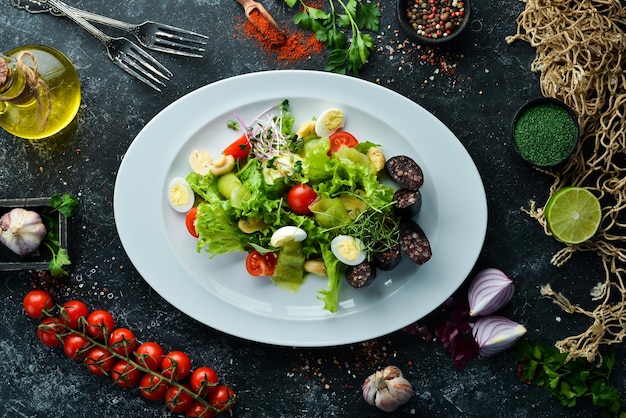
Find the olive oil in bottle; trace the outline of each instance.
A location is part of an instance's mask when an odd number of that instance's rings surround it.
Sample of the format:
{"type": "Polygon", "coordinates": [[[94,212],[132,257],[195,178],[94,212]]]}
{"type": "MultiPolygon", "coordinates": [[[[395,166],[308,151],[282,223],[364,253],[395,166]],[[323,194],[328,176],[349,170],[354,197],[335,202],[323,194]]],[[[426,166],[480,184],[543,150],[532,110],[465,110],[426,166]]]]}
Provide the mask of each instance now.
{"type": "Polygon", "coordinates": [[[65,55],[50,47],[38,45],[22,46],[0,55],[0,126],[8,132],[21,138],[32,139],[47,138],[59,132],[69,125],[75,118],[81,102],[80,82],[76,69],[65,55]]]}

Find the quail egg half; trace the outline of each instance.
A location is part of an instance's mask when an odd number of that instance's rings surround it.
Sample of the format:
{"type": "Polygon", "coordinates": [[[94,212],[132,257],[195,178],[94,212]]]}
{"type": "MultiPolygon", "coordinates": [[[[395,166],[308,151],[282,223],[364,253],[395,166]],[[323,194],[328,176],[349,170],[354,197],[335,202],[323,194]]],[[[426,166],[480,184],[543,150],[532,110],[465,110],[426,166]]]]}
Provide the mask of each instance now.
{"type": "Polygon", "coordinates": [[[331,241],[331,249],[333,253],[338,260],[343,263],[350,266],[355,266],[363,262],[366,256],[363,245],[360,239],[345,235],[339,235],[331,241]]]}
{"type": "Polygon", "coordinates": [[[173,177],[169,184],[168,193],[168,200],[173,209],[179,212],[188,212],[193,206],[195,197],[194,193],[186,180],[181,177],[173,177]]]}
{"type": "Polygon", "coordinates": [[[290,241],[300,242],[305,240],[307,237],[307,233],[302,229],[298,227],[294,226],[283,226],[275,231],[272,236],[270,240],[270,244],[274,247],[278,247],[282,246],[285,242],[290,241]]]}
{"type": "Polygon", "coordinates": [[[344,126],[344,114],[342,110],[337,108],[330,108],[321,113],[317,119],[315,125],[315,132],[318,137],[327,137],[336,131],[344,126]]]}

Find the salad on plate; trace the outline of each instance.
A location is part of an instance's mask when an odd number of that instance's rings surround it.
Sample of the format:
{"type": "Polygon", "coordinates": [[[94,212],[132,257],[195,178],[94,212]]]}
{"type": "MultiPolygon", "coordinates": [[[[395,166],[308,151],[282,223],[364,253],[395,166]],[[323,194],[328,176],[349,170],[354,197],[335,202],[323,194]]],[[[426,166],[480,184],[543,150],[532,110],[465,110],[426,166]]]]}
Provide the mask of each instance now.
{"type": "Polygon", "coordinates": [[[367,286],[375,279],[377,270],[390,270],[397,266],[403,254],[420,266],[431,258],[431,248],[424,231],[413,219],[421,207],[422,170],[412,158],[403,155],[386,158],[381,145],[357,138],[343,129],[346,116],[340,108],[331,108],[297,126],[286,99],[262,112],[250,123],[236,117],[228,123],[231,129],[244,132],[215,158],[205,149],[195,149],[189,156],[190,173],[185,178],[173,177],[169,184],[168,199],[173,209],[185,213],[187,229],[197,238],[197,252],[207,252],[210,257],[231,252],[248,252],[244,266],[250,275],[268,277],[277,287],[296,292],[310,274],[327,277],[327,287],[319,290],[317,296],[323,303],[323,310],[337,312],[340,287],[343,281],[356,288],[367,286]]]}

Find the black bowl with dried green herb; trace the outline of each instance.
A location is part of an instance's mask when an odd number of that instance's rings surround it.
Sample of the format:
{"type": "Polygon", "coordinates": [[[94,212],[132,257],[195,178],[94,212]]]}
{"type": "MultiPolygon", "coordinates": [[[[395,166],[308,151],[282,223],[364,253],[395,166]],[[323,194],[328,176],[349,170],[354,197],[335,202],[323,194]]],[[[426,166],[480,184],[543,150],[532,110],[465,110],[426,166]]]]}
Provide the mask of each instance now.
{"type": "Polygon", "coordinates": [[[468,24],[470,16],[470,5],[469,0],[397,0],[397,16],[400,27],[412,41],[422,44],[437,45],[450,42],[461,34],[468,24]]]}
{"type": "Polygon", "coordinates": [[[557,99],[546,97],[542,97],[528,102],[517,111],[513,120],[511,130],[513,146],[519,155],[527,162],[537,167],[546,168],[554,167],[567,160],[576,147],[580,136],[579,126],[577,117],[570,107],[557,99]]]}

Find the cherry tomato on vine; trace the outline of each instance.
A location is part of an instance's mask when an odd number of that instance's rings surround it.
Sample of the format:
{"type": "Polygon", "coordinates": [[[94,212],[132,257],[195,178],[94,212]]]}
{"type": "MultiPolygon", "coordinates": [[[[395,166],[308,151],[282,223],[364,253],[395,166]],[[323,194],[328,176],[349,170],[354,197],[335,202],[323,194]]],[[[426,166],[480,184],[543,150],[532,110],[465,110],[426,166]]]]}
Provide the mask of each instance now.
{"type": "Polygon", "coordinates": [[[161,366],[162,374],[166,377],[175,380],[182,380],[189,376],[191,369],[191,360],[187,354],[181,351],[173,351],[165,355],[162,361],[161,366]]]}
{"type": "Polygon", "coordinates": [[[94,374],[99,375],[108,375],[112,368],[116,362],[116,360],[112,353],[105,349],[100,347],[93,347],[87,354],[85,359],[85,363],[89,371],[94,374]]]}
{"type": "Polygon", "coordinates": [[[110,373],[113,380],[116,385],[120,387],[127,388],[131,388],[137,386],[142,376],[142,372],[128,362],[124,360],[118,360],[113,366],[110,373]]]}
{"type": "Polygon", "coordinates": [[[345,145],[351,148],[355,147],[359,143],[357,139],[351,134],[347,132],[343,131],[339,131],[330,135],[330,149],[327,155],[332,155],[333,153],[338,152],[341,147],[345,145]]]}
{"type": "Polygon", "coordinates": [[[223,153],[226,155],[232,155],[236,160],[241,159],[245,159],[248,155],[250,151],[251,147],[249,142],[245,134],[236,140],[225,149],[223,153]]]}
{"type": "MultiPolygon", "coordinates": [[[[185,412],[190,409],[194,401],[193,396],[189,393],[181,389],[177,386],[169,386],[165,395],[165,400],[167,408],[173,412],[178,413],[185,412]]],[[[190,389],[185,385],[181,385],[187,389],[190,389]]]]}
{"type": "Polygon", "coordinates": [[[199,402],[195,402],[187,412],[185,417],[192,418],[214,418],[215,414],[213,410],[209,407],[199,402]]]}
{"type": "Polygon", "coordinates": [[[49,317],[42,320],[38,326],[37,331],[37,336],[41,342],[45,345],[52,347],[60,346],[62,344],[62,340],[59,335],[62,334],[64,329],[58,318],[49,317]]]}
{"type": "Polygon", "coordinates": [[[192,390],[199,395],[204,396],[212,391],[213,388],[217,385],[218,381],[218,376],[215,370],[211,368],[206,366],[202,366],[194,370],[191,375],[189,380],[189,384],[192,390]]]}
{"type": "Polygon", "coordinates": [[[134,333],[130,329],[126,328],[116,328],[110,333],[108,340],[108,345],[111,350],[119,355],[128,356],[135,350],[137,344],[137,340],[134,333]]]}
{"type": "Polygon", "coordinates": [[[159,344],[155,342],[144,342],[138,346],[134,353],[137,363],[149,369],[154,371],[158,369],[161,365],[164,352],[163,348],[159,344]]]}
{"type": "Polygon", "coordinates": [[[246,259],[246,268],[248,273],[253,276],[270,276],[274,274],[275,269],[277,262],[277,256],[275,253],[271,252],[263,254],[256,250],[252,250],[248,255],[246,259]]]}
{"type": "Polygon", "coordinates": [[[197,207],[194,207],[188,211],[186,215],[185,221],[187,230],[193,237],[197,238],[200,236],[199,235],[196,230],[195,225],[195,221],[197,217],[197,207]]]}
{"type": "Polygon", "coordinates": [[[26,314],[30,317],[35,319],[39,319],[44,315],[44,311],[48,311],[52,309],[54,305],[53,297],[47,291],[35,289],[28,292],[25,296],[23,300],[23,306],[26,314]]]}
{"type": "Polygon", "coordinates": [[[307,184],[297,184],[290,189],[287,195],[287,202],[291,210],[295,213],[301,215],[308,215],[312,213],[309,207],[318,197],[318,196],[314,189],[307,184]]]}
{"type": "Polygon", "coordinates": [[[83,361],[86,357],[89,350],[94,346],[88,339],[81,335],[77,334],[70,334],[64,338],[63,343],[63,349],[66,355],[71,359],[79,361],[83,361]]]}
{"type": "Polygon", "coordinates": [[[73,329],[78,329],[80,324],[81,318],[85,318],[89,315],[89,310],[86,304],[81,301],[77,300],[72,300],[63,304],[61,311],[60,318],[62,323],[67,326],[73,329]]]}
{"type": "Polygon", "coordinates": [[[236,397],[234,390],[228,386],[224,385],[217,385],[214,389],[209,395],[208,402],[219,412],[225,412],[230,411],[233,407],[236,397]]]}
{"type": "Polygon", "coordinates": [[[109,335],[114,328],[115,324],[114,318],[111,313],[105,310],[95,310],[88,315],[87,320],[88,325],[86,329],[90,336],[97,338],[103,338],[109,335]]]}
{"type": "Polygon", "coordinates": [[[159,377],[155,375],[149,374],[144,374],[141,379],[139,384],[139,388],[141,393],[146,399],[154,401],[158,401],[163,400],[167,391],[168,387],[166,382],[159,377]]]}

